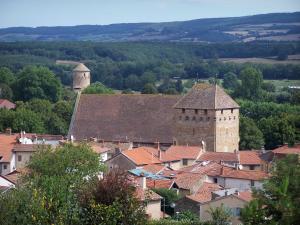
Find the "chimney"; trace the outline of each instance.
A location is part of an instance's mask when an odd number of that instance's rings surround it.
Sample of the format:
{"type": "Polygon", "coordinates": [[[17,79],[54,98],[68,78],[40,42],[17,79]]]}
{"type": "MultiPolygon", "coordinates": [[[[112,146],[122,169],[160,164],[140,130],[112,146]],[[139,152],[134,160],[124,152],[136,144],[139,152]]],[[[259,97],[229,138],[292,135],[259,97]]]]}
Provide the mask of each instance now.
{"type": "Polygon", "coordinates": [[[237,190],[235,190],[235,195],[239,195],[239,191],[237,190]]]}
{"type": "Polygon", "coordinates": [[[202,139],[201,143],[201,147],[204,153],[205,151],[206,153],[206,148],[205,143],[202,139]]]}
{"type": "Polygon", "coordinates": [[[222,165],[221,170],[221,175],[224,175],[224,167],[222,165]]]}
{"type": "Polygon", "coordinates": [[[140,178],[141,178],[140,181],[140,186],[144,191],[147,187],[146,182],[146,178],[143,173],[141,173],[140,178]]]}
{"type": "Polygon", "coordinates": [[[162,154],[160,149],[158,149],[158,156],[159,160],[162,160],[162,154]]]}
{"type": "Polygon", "coordinates": [[[9,135],[13,134],[12,133],[12,129],[10,128],[6,128],[5,133],[9,135]]]}

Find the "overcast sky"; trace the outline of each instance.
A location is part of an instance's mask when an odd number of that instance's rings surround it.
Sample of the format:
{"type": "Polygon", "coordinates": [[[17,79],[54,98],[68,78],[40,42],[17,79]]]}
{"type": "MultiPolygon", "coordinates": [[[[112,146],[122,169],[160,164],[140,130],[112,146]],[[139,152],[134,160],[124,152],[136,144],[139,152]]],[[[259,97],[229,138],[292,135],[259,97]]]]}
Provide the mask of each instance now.
{"type": "Polygon", "coordinates": [[[239,16],[276,12],[291,12],[300,11],[300,0],[0,0],[0,27],[23,26],[57,26],[70,25],[93,24],[105,24],[135,22],[153,22],[176,21],[203,18],[239,16]]]}

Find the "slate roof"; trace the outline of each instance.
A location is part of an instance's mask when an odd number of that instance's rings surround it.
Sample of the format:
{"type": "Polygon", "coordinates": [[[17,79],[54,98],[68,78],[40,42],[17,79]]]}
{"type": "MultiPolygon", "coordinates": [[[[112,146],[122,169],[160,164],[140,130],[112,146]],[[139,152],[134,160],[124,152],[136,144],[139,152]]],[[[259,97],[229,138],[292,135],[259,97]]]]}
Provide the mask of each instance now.
{"type": "Polygon", "coordinates": [[[174,106],[174,108],[197,109],[226,109],[239,108],[239,105],[221,88],[217,85],[213,85],[205,83],[200,83],[195,85],[194,85],[190,92],[189,92],[180,99],[174,106]]]}
{"type": "Polygon", "coordinates": [[[73,71],[84,72],[90,72],[90,71],[83,63],[79,63],[73,70],[73,71]]]}
{"type": "Polygon", "coordinates": [[[161,95],[143,95],[139,94],[133,95],[124,95],[118,94],[112,95],[82,94],[80,98],[74,117],[69,134],[69,136],[73,135],[76,140],[82,140],[86,138],[95,137],[109,141],[128,141],[144,143],[153,143],[157,141],[161,143],[173,143],[173,105],[179,100],[179,96],[161,95]]]}

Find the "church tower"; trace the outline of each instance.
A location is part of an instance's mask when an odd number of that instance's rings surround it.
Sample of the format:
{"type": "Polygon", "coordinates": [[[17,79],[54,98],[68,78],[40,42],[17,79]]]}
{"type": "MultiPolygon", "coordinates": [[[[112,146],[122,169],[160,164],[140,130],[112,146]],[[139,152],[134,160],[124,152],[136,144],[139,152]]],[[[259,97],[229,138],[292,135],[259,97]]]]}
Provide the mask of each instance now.
{"type": "Polygon", "coordinates": [[[204,83],[201,83],[194,85],[190,92],[183,96],[174,106],[175,113],[174,114],[174,142],[179,145],[205,145],[205,151],[222,152],[233,152],[238,150],[239,138],[239,105],[221,88],[217,85],[213,85],[204,83]]]}
{"type": "Polygon", "coordinates": [[[76,92],[80,91],[89,86],[90,84],[90,71],[83,63],[79,63],[75,68],[73,71],[73,90],[76,92]]]}

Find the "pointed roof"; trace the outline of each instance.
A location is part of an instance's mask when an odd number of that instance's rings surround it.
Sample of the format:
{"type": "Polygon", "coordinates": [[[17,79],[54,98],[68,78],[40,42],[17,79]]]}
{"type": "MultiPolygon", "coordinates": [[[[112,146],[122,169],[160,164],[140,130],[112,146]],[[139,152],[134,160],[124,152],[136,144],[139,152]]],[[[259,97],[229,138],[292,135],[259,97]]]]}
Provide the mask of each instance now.
{"type": "Polygon", "coordinates": [[[177,102],[174,106],[174,108],[197,109],[224,109],[239,108],[239,105],[221,88],[217,85],[213,85],[205,83],[199,83],[194,85],[192,89],[177,102]]]}
{"type": "Polygon", "coordinates": [[[79,63],[73,70],[73,71],[84,72],[90,72],[90,71],[83,63],[79,63]]]}

